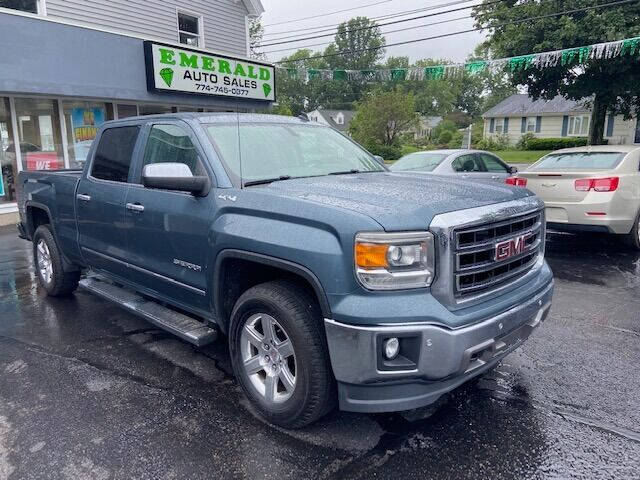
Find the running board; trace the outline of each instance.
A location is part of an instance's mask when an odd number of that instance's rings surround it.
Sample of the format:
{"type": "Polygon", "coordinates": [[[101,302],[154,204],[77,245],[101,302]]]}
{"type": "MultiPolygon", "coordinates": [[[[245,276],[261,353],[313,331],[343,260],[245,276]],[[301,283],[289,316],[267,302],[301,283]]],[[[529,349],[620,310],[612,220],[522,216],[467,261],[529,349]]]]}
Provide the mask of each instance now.
{"type": "Polygon", "coordinates": [[[217,330],[209,327],[194,318],[163,306],[151,300],[145,298],[132,291],[122,288],[103,280],[98,276],[93,276],[82,279],[79,283],[80,287],[120,306],[132,313],[142,317],[146,320],[160,328],[172,333],[186,341],[198,346],[202,346],[214,342],[217,338],[217,330]]]}

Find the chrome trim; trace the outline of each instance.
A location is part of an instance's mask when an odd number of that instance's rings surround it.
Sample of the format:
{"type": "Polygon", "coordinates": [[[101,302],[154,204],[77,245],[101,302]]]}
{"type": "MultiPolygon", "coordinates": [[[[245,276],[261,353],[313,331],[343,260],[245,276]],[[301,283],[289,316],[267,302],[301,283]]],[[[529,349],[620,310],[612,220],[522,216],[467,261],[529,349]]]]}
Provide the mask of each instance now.
{"type": "Polygon", "coordinates": [[[202,296],[206,296],[206,291],[189,285],[157,273],[148,270],[110,256],[85,247],[81,247],[82,250],[106,259],[112,261],[116,262],[143,273],[151,275],[159,279],[194,292],[195,293],[202,296]]]}
{"type": "Polygon", "coordinates": [[[544,239],[546,229],[544,219],[544,204],[537,196],[530,196],[517,200],[457,211],[449,212],[435,216],[430,225],[429,230],[434,234],[436,247],[436,261],[437,269],[436,276],[430,288],[433,295],[445,306],[451,310],[463,308],[480,303],[490,297],[496,296],[518,287],[528,282],[538,273],[544,262],[544,239]],[[541,217],[539,235],[540,235],[539,254],[529,271],[517,279],[510,281],[491,290],[474,295],[456,296],[455,289],[457,233],[458,230],[479,227],[493,223],[508,224],[513,217],[535,216],[539,213],[541,217]]]}

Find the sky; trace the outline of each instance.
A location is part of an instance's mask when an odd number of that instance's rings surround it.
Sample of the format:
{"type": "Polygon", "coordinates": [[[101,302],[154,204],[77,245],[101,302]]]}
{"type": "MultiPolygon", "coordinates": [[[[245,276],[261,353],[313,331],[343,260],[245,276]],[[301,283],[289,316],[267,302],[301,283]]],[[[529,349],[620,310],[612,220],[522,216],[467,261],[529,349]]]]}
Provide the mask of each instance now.
{"type": "MultiPolygon", "coordinates": [[[[263,44],[269,43],[272,38],[291,36],[315,36],[314,32],[290,32],[294,30],[315,27],[334,26],[355,16],[375,17],[443,4],[454,3],[454,0],[261,0],[266,10],[261,19],[265,29],[263,44]],[[313,16],[305,20],[276,25],[272,24],[313,16]],[[327,15],[332,12],[362,6],[355,10],[327,15]]],[[[448,37],[386,48],[386,56],[409,56],[411,62],[423,58],[438,58],[459,62],[464,60],[484,38],[479,31],[448,37]]],[[[381,27],[383,32],[453,19],[459,19],[454,21],[437,25],[425,26],[401,32],[391,33],[385,35],[388,44],[474,28],[473,19],[459,17],[469,17],[471,10],[467,9],[451,13],[381,27]]],[[[262,48],[270,61],[276,61],[306,45],[332,41],[333,37],[322,38],[262,48]],[[289,50],[271,53],[267,50],[279,50],[287,47],[289,50]]],[[[474,3],[469,2],[390,19],[377,21],[381,23],[404,19],[467,6],[474,3]]],[[[323,50],[326,46],[309,47],[316,50],[323,50]]],[[[331,32],[323,31],[322,34],[331,32]]]]}

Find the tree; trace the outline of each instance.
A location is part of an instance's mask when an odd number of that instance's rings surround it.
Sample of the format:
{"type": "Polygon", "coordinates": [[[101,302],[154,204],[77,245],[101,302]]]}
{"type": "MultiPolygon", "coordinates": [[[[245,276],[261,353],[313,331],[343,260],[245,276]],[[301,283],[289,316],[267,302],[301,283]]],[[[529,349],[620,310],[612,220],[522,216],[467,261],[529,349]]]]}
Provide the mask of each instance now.
{"type": "MultiPolygon", "coordinates": [[[[582,46],[640,35],[640,5],[636,3],[607,7],[560,16],[515,23],[508,23],[523,18],[551,14],[570,8],[558,2],[534,0],[507,0],[500,2],[483,0],[483,4],[474,8],[473,13],[477,26],[490,29],[485,45],[495,57],[509,57],[582,46]]],[[[629,119],[635,107],[640,107],[640,87],[637,80],[640,76],[640,62],[626,58],[610,59],[591,59],[581,66],[569,63],[549,68],[532,67],[514,72],[512,79],[514,85],[526,85],[531,97],[550,99],[559,94],[574,100],[587,99],[592,108],[589,138],[590,144],[602,144],[606,113],[620,113],[629,119]]],[[[594,0],[572,0],[570,9],[594,6],[594,0]]]]}
{"type": "Polygon", "coordinates": [[[262,41],[264,33],[264,28],[261,22],[261,17],[255,17],[250,20],[249,27],[249,55],[251,58],[264,59],[266,58],[265,54],[260,51],[262,41]]]}
{"type": "Polygon", "coordinates": [[[398,87],[391,91],[375,90],[363,101],[357,105],[356,112],[350,125],[349,130],[355,140],[364,145],[379,144],[388,146],[397,145],[402,132],[416,125],[415,101],[412,93],[407,93],[398,87]]]}
{"type": "Polygon", "coordinates": [[[378,63],[384,56],[384,47],[386,40],[375,22],[365,17],[356,17],[342,23],[338,27],[334,42],[327,47],[325,54],[334,56],[326,58],[330,68],[352,69],[356,70],[370,68],[378,63]]]}

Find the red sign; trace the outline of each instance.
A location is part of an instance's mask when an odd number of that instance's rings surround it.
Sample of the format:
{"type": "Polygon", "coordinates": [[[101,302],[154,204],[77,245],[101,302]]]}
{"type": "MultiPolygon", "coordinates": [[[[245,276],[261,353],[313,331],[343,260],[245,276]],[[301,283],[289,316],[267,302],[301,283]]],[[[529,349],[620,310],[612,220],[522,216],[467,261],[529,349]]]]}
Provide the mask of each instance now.
{"type": "Polygon", "coordinates": [[[531,234],[527,234],[495,244],[495,261],[502,261],[522,253],[528,250],[530,246],[527,242],[532,235],[531,234]]]}
{"type": "Polygon", "coordinates": [[[58,157],[57,152],[26,152],[26,162],[27,170],[31,171],[38,170],[56,170],[64,168],[64,160],[58,157]]]}

